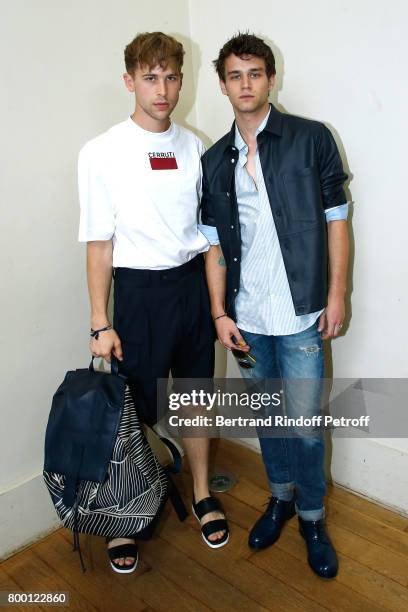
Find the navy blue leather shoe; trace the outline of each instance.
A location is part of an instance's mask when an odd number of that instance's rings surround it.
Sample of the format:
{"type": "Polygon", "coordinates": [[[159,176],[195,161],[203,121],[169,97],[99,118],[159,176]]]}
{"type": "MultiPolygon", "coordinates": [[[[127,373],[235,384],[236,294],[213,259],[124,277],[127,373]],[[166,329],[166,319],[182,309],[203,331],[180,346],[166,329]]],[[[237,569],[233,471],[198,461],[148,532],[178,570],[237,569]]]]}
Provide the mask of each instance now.
{"type": "Polygon", "coordinates": [[[308,554],[308,562],[313,571],[319,576],[323,578],[333,578],[337,575],[338,569],[338,561],[336,552],[325,529],[324,518],[317,521],[308,521],[304,520],[299,517],[299,530],[306,543],[308,554]]]}
{"type": "Polygon", "coordinates": [[[271,545],[276,542],[286,521],[295,515],[295,510],[294,501],[284,501],[272,496],[268,504],[267,510],[258,520],[250,532],[248,543],[249,547],[255,550],[261,550],[271,545]]]}

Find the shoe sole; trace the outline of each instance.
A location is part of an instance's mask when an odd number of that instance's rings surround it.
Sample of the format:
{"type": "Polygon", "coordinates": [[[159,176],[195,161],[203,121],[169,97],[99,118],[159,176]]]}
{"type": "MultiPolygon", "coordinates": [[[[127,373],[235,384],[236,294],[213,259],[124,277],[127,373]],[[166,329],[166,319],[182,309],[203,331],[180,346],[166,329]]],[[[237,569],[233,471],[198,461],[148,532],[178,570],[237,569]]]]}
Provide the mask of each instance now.
{"type": "MultiPolygon", "coordinates": [[[[224,546],[228,543],[229,539],[229,531],[227,537],[227,538],[220,543],[218,544],[213,544],[208,540],[205,537],[203,533],[201,533],[201,535],[204,541],[210,548],[215,549],[220,548],[224,546]]],[[[199,523],[201,528],[201,524],[200,520],[196,514],[194,510],[194,507],[192,505],[192,513],[199,523]]]]}

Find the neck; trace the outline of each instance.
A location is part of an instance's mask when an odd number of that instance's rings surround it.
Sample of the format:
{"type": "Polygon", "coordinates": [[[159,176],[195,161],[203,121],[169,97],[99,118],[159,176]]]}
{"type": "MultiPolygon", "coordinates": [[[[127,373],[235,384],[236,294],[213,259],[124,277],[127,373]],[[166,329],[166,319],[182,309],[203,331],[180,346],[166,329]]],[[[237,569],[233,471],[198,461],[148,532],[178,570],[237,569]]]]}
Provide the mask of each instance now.
{"type": "Polygon", "coordinates": [[[140,106],[136,106],[134,113],[131,116],[132,120],[140,127],[145,130],[156,133],[164,132],[168,130],[171,124],[170,118],[158,119],[152,117],[145,112],[140,106]]]}
{"type": "Polygon", "coordinates": [[[241,112],[234,109],[234,112],[237,126],[244,140],[252,140],[256,138],[256,131],[269,112],[270,107],[268,101],[265,105],[253,112],[241,112]]]}

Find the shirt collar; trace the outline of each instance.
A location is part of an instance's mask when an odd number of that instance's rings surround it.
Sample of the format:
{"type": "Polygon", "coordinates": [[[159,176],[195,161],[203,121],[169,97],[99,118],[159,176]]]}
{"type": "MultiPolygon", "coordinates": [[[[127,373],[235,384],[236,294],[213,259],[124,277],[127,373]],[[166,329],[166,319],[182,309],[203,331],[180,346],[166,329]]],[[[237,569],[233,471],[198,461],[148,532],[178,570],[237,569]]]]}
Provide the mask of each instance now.
{"type": "MultiPolygon", "coordinates": [[[[266,118],[266,124],[263,129],[269,133],[277,136],[281,136],[282,132],[282,113],[275,108],[271,103],[270,106],[270,110],[268,115],[266,118]]],[[[225,145],[225,149],[231,147],[235,147],[236,125],[235,120],[227,137],[225,145]]],[[[261,127],[260,125],[258,129],[261,127]]]]}
{"type": "MultiPolygon", "coordinates": [[[[244,149],[248,149],[247,145],[240,132],[237,124],[235,124],[235,145],[240,152],[244,149]]],[[[265,129],[266,125],[268,122],[271,111],[270,108],[268,113],[256,130],[256,136],[265,129]]]]}

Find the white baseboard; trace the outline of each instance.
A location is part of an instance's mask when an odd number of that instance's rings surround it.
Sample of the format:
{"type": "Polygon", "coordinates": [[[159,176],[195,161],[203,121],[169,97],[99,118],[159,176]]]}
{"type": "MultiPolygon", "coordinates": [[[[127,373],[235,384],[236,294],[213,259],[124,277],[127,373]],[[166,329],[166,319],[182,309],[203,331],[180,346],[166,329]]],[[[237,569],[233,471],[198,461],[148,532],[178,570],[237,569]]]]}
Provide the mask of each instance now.
{"type": "Polygon", "coordinates": [[[44,537],[61,526],[41,473],[24,482],[0,494],[0,561],[44,537]]]}
{"type": "MultiPolygon", "coordinates": [[[[381,439],[334,438],[332,442],[332,451],[331,466],[329,466],[333,483],[374,503],[404,516],[408,516],[408,451],[400,445],[398,448],[392,447],[389,442],[381,439]]],[[[252,438],[245,439],[234,439],[233,441],[259,453],[260,453],[259,440],[252,438]]]]}
{"type": "Polygon", "coordinates": [[[331,470],[333,481],[352,492],[364,497],[376,504],[403,515],[408,516],[408,453],[406,449],[393,447],[379,439],[335,438],[333,442],[332,463],[331,470]]]}

